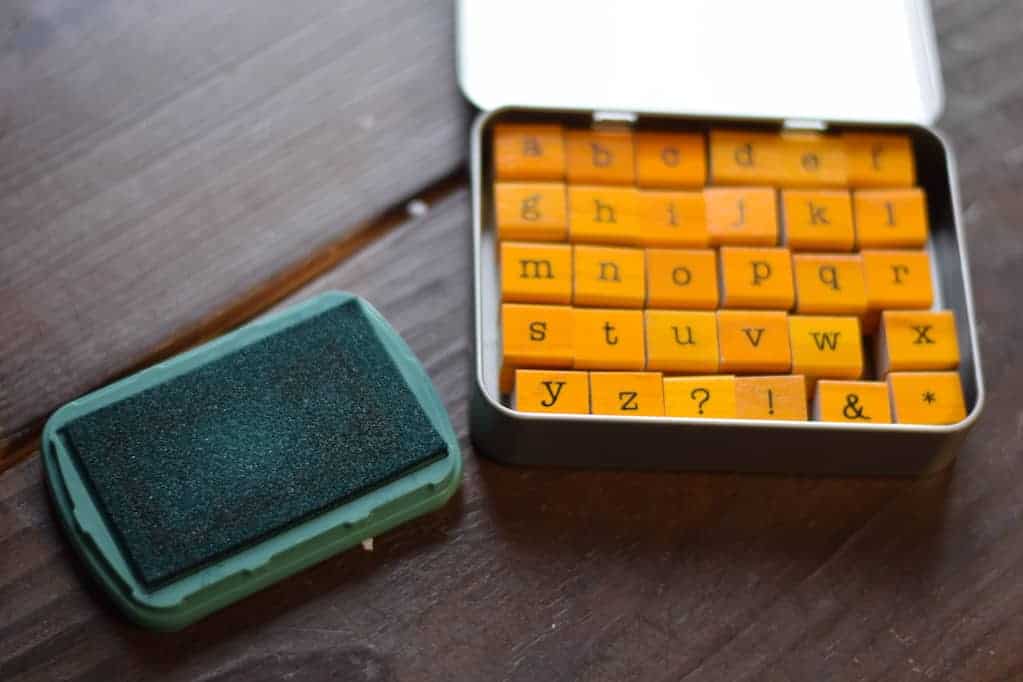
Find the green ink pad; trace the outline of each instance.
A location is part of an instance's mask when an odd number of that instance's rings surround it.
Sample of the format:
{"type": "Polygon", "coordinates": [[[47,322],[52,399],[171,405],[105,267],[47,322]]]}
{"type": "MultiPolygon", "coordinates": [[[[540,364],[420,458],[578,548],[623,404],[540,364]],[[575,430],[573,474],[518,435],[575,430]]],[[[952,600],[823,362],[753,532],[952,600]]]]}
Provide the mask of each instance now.
{"type": "Polygon", "coordinates": [[[153,629],[178,629],[261,588],[441,505],[454,493],[461,479],[461,457],[455,433],[426,373],[402,339],[368,303],[350,294],[331,291],[64,405],[50,418],[43,432],[42,453],[46,477],[63,528],[82,560],[114,601],[132,620],[153,629]]]}

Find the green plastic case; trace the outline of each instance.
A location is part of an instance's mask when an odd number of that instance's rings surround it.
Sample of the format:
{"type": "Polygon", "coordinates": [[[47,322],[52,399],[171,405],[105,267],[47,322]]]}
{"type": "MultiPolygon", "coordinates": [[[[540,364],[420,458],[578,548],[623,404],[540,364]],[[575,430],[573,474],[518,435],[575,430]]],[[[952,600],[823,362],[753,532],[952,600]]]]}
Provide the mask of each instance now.
{"type": "Polygon", "coordinates": [[[63,530],[85,565],[112,600],[131,620],[145,627],[160,630],[177,630],[262,588],[414,518],[441,507],[455,492],[461,480],[462,462],[456,434],[426,372],[400,336],[369,303],[345,292],[328,292],[296,306],[261,319],[220,338],[68,403],[53,414],[42,432],[42,454],[46,480],[63,530]],[[403,476],[158,588],[146,589],[135,576],[60,433],[63,427],[77,418],[193,370],[248,345],[353,299],[357,301],[427,416],[448,447],[445,456],[403,476]]]}

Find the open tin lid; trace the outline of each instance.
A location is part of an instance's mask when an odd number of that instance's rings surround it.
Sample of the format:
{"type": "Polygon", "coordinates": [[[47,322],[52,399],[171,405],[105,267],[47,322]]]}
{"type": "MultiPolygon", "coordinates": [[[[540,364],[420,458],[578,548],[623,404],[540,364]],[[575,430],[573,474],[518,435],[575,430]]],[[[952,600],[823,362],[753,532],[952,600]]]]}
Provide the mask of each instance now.
{"type": "Polygon", "coordinates": [[[458,73],[463,92],[478,107],[486,110],[507,106],[813,120],[931,124],[944,108],[941,72],[930,11],[926,0],[863,0],[853,3],[812,0],[776,0],[770,3],[733,0],[519,0],[514,2],[457,1],[458,73]]]}

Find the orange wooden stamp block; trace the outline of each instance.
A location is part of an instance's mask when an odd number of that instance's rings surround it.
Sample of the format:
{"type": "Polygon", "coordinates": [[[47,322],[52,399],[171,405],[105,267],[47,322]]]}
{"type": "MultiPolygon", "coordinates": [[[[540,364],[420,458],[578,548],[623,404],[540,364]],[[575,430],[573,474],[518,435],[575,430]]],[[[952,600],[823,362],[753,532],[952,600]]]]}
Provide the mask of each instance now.
{"type": "Polygon", "coordinates": [[[569,204],[569,233],[572,242],[617,245],[632,245],[639,243],[639,215],[638,192],[634,189],[626,188],[591,186],[570,186],[568,190],[569,204]]]}
{"type": "Polygon", "coordinates": [[[712,245],[740,245],[773,246],[777,244],[779,235],[777,208],[777,199],[775,190],[770,188],[733,188],[711,187],[704,190],[707,225],[712,245]]]}
{"type": "Polygon", "coordinates": [[[721,310],[717,312],[718,324],[718,339],[720,354],[719,372],[754,373],[787,372],[791,369],[792,361],[787,313],[774,311],[741,311],[721,310]]]}
{"type": "Polygon", "coordinates": [[[706,180],[706,163],[704,137],[699,133],[674,133],[640,132],[635,134],[635,148],[637,184],[642,187],[657,188],[675,188],[702,187],[706,180]]]}
{"type": "Polygon", "coordinates": [[[874,311],[885,309],[929,309],[933,303],[933,285],[929,257],[925,251],[862,251],[868,308],[874,311]]]}
{"type": "Polygon", "coordinates": [[[563,180],[565,173],[565,153],[561,125],[537,124],[501,124],[494,125],[493,142],[495,171],[498,180],[563,180]]]}
{"type": "Polygon", "coordinates": [[[645,365],[645,345],[643,311],[637,310],[574,308],[574,368],[579,369],[591,369],[642,370],[645,365]]]}
{"type": "Polygon", "coordinates": [[[888,386],[886,382],[821,380],[817,384],[813,412],[815,420],[848,423],[873,424],[886,424],[892,421],[888,386]]]}
{"type": "Polygon", "coordinates": [[[852,251],[855,243],[855,232],[850,194],[846,191],[802,190],[784,190],[782,194],[782,201],[786,239],[786,245],[794,251],[852,251]]]}
{"type": "Polygon", "coordinates": [[[881,190],[857,190],[853,195],[857,242],[861,249],[882,248],[917,248],[925,246],[928,234],[928,218],[925,198],[922,190],[915,188],[881,190]]]}
{"type": "Polygon", "coordinates": [[[608,129],[606,130],[569,130],[565,133],[567,176],[569,183],[588,184],[607,184],[626,185],[633,184],[635,179],[635,165],[632,133],[628,130],[608,129]]]}
{"type": "Polygon", "coordinates": [[[722,305],[728,308],[762,308],[788,310],[794,305],[795,297],[791,255],[787,248],[758,248],[724,247],[720,249],[722,292],[722,305]]]}
{"type": "Polygon", "coordinates": [[[588,373],[579,371],[521,370],[515,371],[515,389],[514,408],[521,411],[559,413],[585,414],[590,412],[590,390],[588,373]]]}
{"type": "Polygon", "coordinates": [[[891,400],[895,421],[901,423],[926,424],[936,425],[956,423],[966,418],[966,407],[960,379],[958,372],[891,372],[888,377],[891,400]]]}
{"type": "Polygon", "coordinates": [[[792,373],[805,375],[810,390],[818,378],[857,379],[863,375],[863,349],[859,321],[856,317],[842,316],[815,316],[793,315],[788,318],[792,358],[792,373]]]}
{"type": "Polygon", "coordinates": [[[665,377],[664,383],[665,416],[699,418],[720,418],[725,419],[736,418],[736,377],[729,375],[713,375],[689,377],[665,377]]]}
{"type": "Polygon", "coordinates": [[[744,419],[794,420],[804,421],[807,419],[807,403],[804,377],[800,375],[785,375],[779,376],[736,377],[736,399],[737,417],[744,419]]]}
{"type": "Polygon", "coordinates": [[[502,298],[506,302],[570,304],[572,296],[572,248],[565,244],[556,244],[513,242],[500,243],[502,298]]]}
{"type": "Polygon", "coordinates": [[[844,133],[842,137],[846,149],[849,183],[854,187],[908,187],[914,185],[916,178],[914,157],[910,139],[907,135],[876,133],[844,133]]]}
{"type": "Polygon", "coordinates": [[[781,132],[782,166],[779,184],[786,187],[841,187],[846,185],[848,180],[846,150],[841,138],[833,135],[825,135],[814,132],[790,132],[781,132]]]}
{"type": "Polygon", "coordinates": [[[866,287],[862,259],[859,255],[793,254],[793,263],[796,286],[796,308],[799,313],[863,315],[867,309],[866,287]]]}
{"type": "Polygon", "coordinates": [[[501,306],[502,326],[503,366],[512,368],[525,366],[563,368],[572,368],[575,351],[573,342],[574,322],[572,309],[566,306],[511,304],[506,303],[501,306]]]}
{"type": "Polygon", "coordinates": [[[710,243],[710,237],[707,225],[704,196],[702,192],[640,191],[638,195],[638,205],[639,223],[638,240],[640,244],[647,246],[680,247],[705,247],[710,243]]]}
{"type": "Polygon", "coordinates": [[[664,406],[662,374],[654,372],[591,372],[590,379],[592,414],[624,416],[664,416],[664,406]]]}
{"type": "Polygon", "coordinates": [[[553,183],[496,183],[495,189],[497,233],[500,239],[509,239],[527,241],[560,241],[565,239],[568,231],[567,203],[565,185],[553,183]]]}
{"type": "Polygon", "coordinates": [[[710,174],[713,184],[738,185],[760,185],[777,184],[783,177],[782,169],[784,160],[780,134],[774,133],[734,130],[715,130],[710,132],[710,174]]]}
{"type": "Polygon", "coordinates": [[[882,313],[880,332],[877,336],[876,360],[879,375],[883,376],[890,371],[941,370],[955,369],[959,364],[959,350],[955,318],[952,311],[901,311],[887,310],[882,313]]]}
{"type": "Polygon", "coordinates": [[[647,249],[647,305],[652,308],[667,308],[715,310],[719,302],[717,256],[714,250],[647,249]]]}
{"type": "Polygon", "coordinates": [[[646,297],[645,254],[641,249],[618,248],[580,245],[572,247],[574,251],[574,301],[575,305],[592,306],[642,308],[646,297]]]}
{"type": "Polygon", "coordinates": [[[669,372],[700,373],[713,373],[718,370],[719,358],[717,319],[714,312],[704,311],[671,311],[645,310],[645,325],[647,369],[669,372]]]}

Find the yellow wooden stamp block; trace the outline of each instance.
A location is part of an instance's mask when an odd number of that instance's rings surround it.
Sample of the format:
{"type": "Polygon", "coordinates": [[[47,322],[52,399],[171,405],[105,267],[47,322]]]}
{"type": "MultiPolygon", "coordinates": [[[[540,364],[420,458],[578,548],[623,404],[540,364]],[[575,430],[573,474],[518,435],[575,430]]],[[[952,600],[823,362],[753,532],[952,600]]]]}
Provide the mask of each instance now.
{"type": "Polygon", "coordinates": [[[569,245],[519,242],[501,242],[500,247],[502,294],[502,300],[507,302],[569,304],[572,297],[572,249],[569,245]]]}
{"type": "Polygon", "coordinates": [[[714,373],[718,371],[719,353],[716,313],[706,311],[675,311],[645,310],[645,325],[647,369],[668,372],[699,373],[714,373]]]}
{"type": "Polygon", "coordinates": [[[645,349],[643,311],[637,310],[573,308],[575,341],[574,368],[579,369],[605,369],[642,370],[645,365],[645,349]]]}
{"type": "Polygon", "coordinates": [[[496,176],[500,180],[563,180],[565,173],[565,153],[561,125],[536,124],[496,124],[494,128],[493,139],[496,176]]]}
{"type": "Polygon", "coordinates": [[[812,132],[783,132],[781,136],[782,161],[781,176],[778,183],[786,187],[841,187],[846,185],[848,180],[846,150],[840,137],[812,132]]]}
{"type": "Polygon", "coordinates": [[[908,187],[913,185],[916,179],[914,158],[911,143],[908,136],[896,134],[858,133],[844,133],[842,137],[846,148],[849,182],[854,187],[908,187]]]}
{"type": "Polygon", "coordinates": [[[657,188],[669,188],[702,187],[706,180],[706,154],[703,134],[697,133],[675,133],[639,132],[634,135],[637,184],[642,187],[657,188]]]}
{"type": "Polygon", "coordinates": [[[930,262],[926,252],[909,250],[903,251],[862,251],[868,308],[873,311],[884,309],[929,309],[933,303],[933,289],[930,262]]]}
{"type": "Polygon", "coordinates": [[[565,239],[568,231],[567,203],[565,185],[553,183],[496,183],[495,189],[497,233],[500,239],[509,239],[527,241],[560,241],[565,239]]]}
{"type": "Polygon", "coordinates": [[[747,419],[790,420],[807,420],[807,402],[804,376],[799,375],[736,377],[736,409],[738,418],[747,419]]]}
{"type": "Polygon", "coordinates": [[[571,241],[579,243],[611,244],[630,245],[639,243],[638,191],[634,189],[592,186],[571,186],[568,191],[569,203],[569,230],[571,241]]]}
{"type": "Polygon", "coordinates": [[[795,298],[791,253],[786,248],[759,248],[723,247],[720,251],[721,264],[722,306],[729,308],[760,308],[788,310],[794,306],[795,298]]]}
{"type": "Polygon", "coordinates": [[[880,332],[877,336],[877,348],[876,357],[879,376],[883,376],[890,371],[945,370],[958,368],[960,356],[954,314],[950,311],[899,311],[887,310],[882,313],[880,332]]]}
{"type": "Polygon", "coordinates": [[[792,360],[792,373],[806,375],[809,389],[819,378],[848,379],[859,379],[863,373],[863,349],[859,321],[857,317],[792,315],[788,318],[792,360]]]}
{"type": "Polygon", "coordinates": [[[814,406],[814,419],[822,421],[869,424],[886,424],[892,422],[888,386],[885,382],[821,380],[817,382],[814,406]]]}
{"type": "Polygon", "coordinates": [[[855,243],[855,234],[851,199],[848,191],[826,190],[784,190],[782,194],[783,215],[787,246],[794,251],[852,251],[855,243]]]}
{"type": "Polygon", "coordinates": [[[640,249],[618,248],[594,246],[574,246],[574,301],[575,305],[614,307],[641,308],[645,301],[645,252],[640,249]]]}
{"type": "Polygon", "coordinates": [[[590,372],[591,402],[593,414],[628,416],[664,416],[663,384],[662,374],[654,372],[590,372]]]}
{"type": "Polygon", "coordinates": [[[882,190],[856,190],[853,195],[857,242],[861,249],[882,248],[911,248],[925,246],[928,234],[928,220],[926,204],[923,191],[917,188],[882,190]]]}
{"type": "Polygon", "coordinates": [[[709,146],[710,174],[713,184],[741,185],[762,185],[777,184],[783,177],[783,152],[780,134],[733,130],[716,130],[710,132],[709,146]]]}
{"type": "Polygon", "coordinates": [[[799,313],[863,315],[868,310],[862,258],[857,255],[793,254],[793,264],[796,286],[796,309],[799,313]]]}
{"type": "Polygon", "coordinates": [[[673,417],[712,418],[720,418],[725,419],[736,418],[736,377],[729,375],[715,375],[711,376],[681,377],[666,377],[663,382],[665,415],[673,417]]]}
{"type": "Polygon", "coordinates": [[[586,414],[590,412],[590,392],[588,372],[573,371],[519,370],[515,371],[515,394],[514,409],[531,412],[586,414]]]}
{"type": "Polygon", "coordinates": [[[713,310],[717,308],[719,299],[718,282],[717,255],[713,250],[647,249],[647,305],[652,308],[671,308],[713,310]]]}
{"type": "Polygon", "coordinates": [[[710,238],[707,225],[703,192],[640,191],[638,195],[638,209],[639,219],[638,242],[645,246],[682,247],[704,247],[709,244],[710,238]]]}
{"type": "Polygon", "coordinates": [[[897,423],[928,424],[954,424],[966,418],[966,408],[960,378],[958,372],[893,372],[888,375],[889,386],[894,418],[897,423]]]}
{"type": "Polygon", "coordinates": [[[719,371],[739,373],[774,372],[788,372],[791,368],[791,354],[787,313],[774,311],[743,311],[721,310],[717,312],[718,324],[718,339],[720,355],[719,371]]]}
{"type": "Polygon", "coordinates": [[[503,366],[508,367],[538,367],[571,368],[574,360],[573,328],[574,320],[571,307],[505,303],[501,308],[502,317],[501,324],[503,354],[503,366]]]}
{"type": "Polygon", "coordinates": [[[773,246],[778,243],[778,223],[776,190],[769,188],[751,187],[735,188],[710,187],[704,190],[705,207],[708,231],[713,245],[746,245],[773,246]]]}
{"type": "Polygon", "coordinates": [[[633,184],[635,177],[634,151],[632,133],[627,130],[569,130],[565,132],[567,175],[569,183],[590,184],[633,184]]]}

